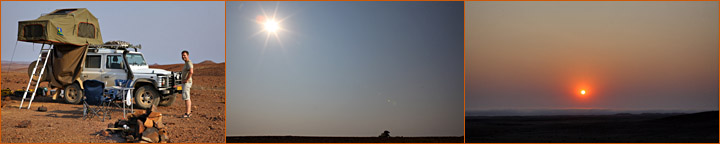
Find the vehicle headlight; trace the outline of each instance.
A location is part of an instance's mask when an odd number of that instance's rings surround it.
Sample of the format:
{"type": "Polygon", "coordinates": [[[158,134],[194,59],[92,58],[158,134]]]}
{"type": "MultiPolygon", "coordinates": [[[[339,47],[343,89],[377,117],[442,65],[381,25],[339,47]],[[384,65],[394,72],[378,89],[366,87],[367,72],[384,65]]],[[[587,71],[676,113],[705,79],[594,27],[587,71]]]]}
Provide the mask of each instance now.
{"type": "Polygon", "coordinates": [[[159,82],[158,85],[159,87],[163,87],[167,86],[167,77],[161,76],[157,77],[159,78],[159,82]]]}

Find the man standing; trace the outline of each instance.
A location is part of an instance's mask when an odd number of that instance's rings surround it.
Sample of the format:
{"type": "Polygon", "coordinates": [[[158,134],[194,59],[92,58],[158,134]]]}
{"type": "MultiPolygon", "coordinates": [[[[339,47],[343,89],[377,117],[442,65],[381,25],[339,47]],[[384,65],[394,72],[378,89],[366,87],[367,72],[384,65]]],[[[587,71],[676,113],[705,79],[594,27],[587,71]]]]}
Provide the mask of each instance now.
{"type": "Polygon", "coordinates": [[[193,65],[190,59],[189,58],[189,53],[186,49],[185,51],[182,51],[181,56],[182,54],[182,59],[185,63],[184,67],[183,67],[181,75],[182,79],[182,97],[186,104],[186,112],[187,113],[183,114],[183,118],[189,118],[191,115],[191,107],[190,90],[192,86],[193,65]]]}

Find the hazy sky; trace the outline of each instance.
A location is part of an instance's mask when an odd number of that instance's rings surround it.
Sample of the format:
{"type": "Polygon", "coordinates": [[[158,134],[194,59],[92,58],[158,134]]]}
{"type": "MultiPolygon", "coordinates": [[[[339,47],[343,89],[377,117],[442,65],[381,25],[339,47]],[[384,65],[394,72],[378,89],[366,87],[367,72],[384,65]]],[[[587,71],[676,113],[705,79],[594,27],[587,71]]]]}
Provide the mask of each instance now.
{"type": "Polygon", "coordinates": [[[463,136],[463,2],[227,2],[227,53],[228,57],[227,136],[291,135],[310,136],[377,136],[385,130],[389,130],[392,136],[463,136]],[[261,24],[256,23],[264,13],[271,16],[277,7],[277,19],[284,19],[279,25],[284,29],[268,39],[261,24]]]}
{"type": "MultiPolygon", "coordinates": [[[[30,2],[2,1],[2,60],[7,61],[11,60],[17,39],[17,27],[18,21],[37,19],[42,14],[51,12],[56,9],[69,8],[86,8],[99,19],[100,27],[104,41],[117,40],[122,40],[137,44],[142,44],[143,49],[139,50],[144,53],[145,58],[149,65],[156,63],[162,64],[183,63],[179,53],[183,50],[190,50],[190,58],[193,62],[198,63],[204,60],[211,60],[215,62],[224,62],[224,2],[220,1],[212,2],[94,2],[87,1],[77,2],[30,2]]],[[[13,61],[23,61],[27,62],[36,60],[41,46],[26,42],[18,42],[13,61]]]]}
{"type": "Polygon", "coordinates": [[[467,85],[466,102],[468,110],[509,109],[601,108],[606,109],[679,109],[718,110],[718,1],[713,2],[467,2],[466,8],[467,34],[467,85]],[[581,89],[586,89],[587,94],[583,96],[579,94],[581,89]]]}

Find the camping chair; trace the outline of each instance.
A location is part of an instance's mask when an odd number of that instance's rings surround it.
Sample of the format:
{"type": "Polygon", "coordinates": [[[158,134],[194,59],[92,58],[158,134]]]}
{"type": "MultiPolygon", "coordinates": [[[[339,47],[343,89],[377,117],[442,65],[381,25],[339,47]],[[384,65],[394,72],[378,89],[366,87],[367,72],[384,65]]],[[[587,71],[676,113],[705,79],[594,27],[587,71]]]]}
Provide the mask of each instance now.
{"type": "Polygon", "coordinates": [[[121,108],[123,113],[123,117],[125,117],[128,112],[132,113],[134,112],[133,107],[133,103],[131,102],[132,98],[132,92],[134,88],[131,85],[132,80],[126,80],[116,79],[115,82],[115,86],[110,87],[106,89],[106,95],[108,95],[112,97],[114,97],[113,101],[121,101],[121,103],[120,104],[116,103],[113,102],[114,106],[118,108],[121,108]]]}
{"type": "Polygon", "coordinates": [[[104,95],[104,91],[105,83],[97,80],[87,80],[83,82],[84,91],[84,98],[82,99],[83,103],[83,120],[87,119],[91,119],[95,116],[103,115],[102,121],[104,122],[105,117],[108,117],[109,108],[108,110],[109,105],[114,97],[109,98],[104,95]]]}

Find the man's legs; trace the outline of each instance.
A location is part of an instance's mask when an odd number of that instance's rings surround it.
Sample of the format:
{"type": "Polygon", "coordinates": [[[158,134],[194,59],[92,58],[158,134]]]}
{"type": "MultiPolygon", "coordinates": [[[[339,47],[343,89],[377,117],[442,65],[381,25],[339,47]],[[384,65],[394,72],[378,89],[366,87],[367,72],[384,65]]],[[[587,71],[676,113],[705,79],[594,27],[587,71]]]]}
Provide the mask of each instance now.
{"type": "Polygon", "coordinates": [[[184,114],[190,114],[191,112],[191,107],[192,109],[190,95],[190,90],[192,86],[192,83],[186,83],[182,85],[184,86],[183,87],[182,92],[183,100],[185,100],[186,106],[186,113],[184,114]]]}
{"type": "Polygon", "coordinates": [[[186,113],[189,114],[191,113],[191,100],[185,100],[186,104],[186,113]]]}

